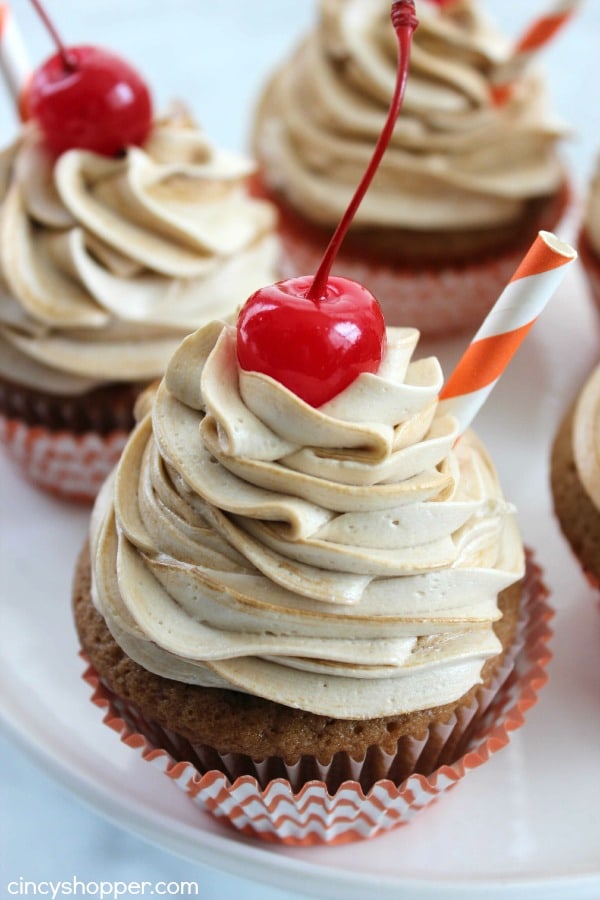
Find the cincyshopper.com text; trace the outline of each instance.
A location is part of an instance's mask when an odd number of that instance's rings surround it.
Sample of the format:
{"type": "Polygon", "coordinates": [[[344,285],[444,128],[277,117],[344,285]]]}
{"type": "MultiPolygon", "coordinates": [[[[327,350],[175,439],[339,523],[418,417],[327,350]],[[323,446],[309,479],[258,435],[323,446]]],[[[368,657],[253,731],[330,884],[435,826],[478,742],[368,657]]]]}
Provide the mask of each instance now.
{"type": "Polygon", "coordinates": [[[21,878],[7,882],[7,897],[39,897],[48,900],[60,900],[60,898],[71,897],[95,898],[95,900],[118,900],[130,897],[193,897],[200,896],[198,883],[187,881],[156,882],[144,881],[82,881],[74,876],[70,880],[44,881],[32,881],[21,878]]]}

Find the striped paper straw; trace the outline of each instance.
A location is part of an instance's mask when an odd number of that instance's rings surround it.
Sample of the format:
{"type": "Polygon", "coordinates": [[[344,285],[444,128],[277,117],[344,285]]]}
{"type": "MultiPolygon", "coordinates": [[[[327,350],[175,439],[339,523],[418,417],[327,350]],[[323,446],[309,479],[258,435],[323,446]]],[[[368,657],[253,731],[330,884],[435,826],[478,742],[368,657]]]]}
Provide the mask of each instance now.
{"type": "Polygon", "coordinates": [[[16,107],[20,112],[25,89],[30,77],[30,67],[28,55],[20,33],[15,22],[14,17],[6,4],[0,3],[0,68],[16,107]]]}
{"type": "Polygon", "coordinates": [[[549,11],[541,16],[532,23],[515,45],[511,59],[495,74],[491,90],[493,101],[498,105],[505,103],[511,96],[513,83],[536,54],[546,46],[570,19],[581,5],[582,0],[559,0],[549,11]]]}
{"type": "Polygon", "coordinates": [[[567,266],[577,258],[576,250],[549,233],[541,230],[508,284],[489,313],[440,393],[440,412],[453,414],[458,420],[461,434],[468,428],[536,320],[555,291],[565,274],[567,266]]]}

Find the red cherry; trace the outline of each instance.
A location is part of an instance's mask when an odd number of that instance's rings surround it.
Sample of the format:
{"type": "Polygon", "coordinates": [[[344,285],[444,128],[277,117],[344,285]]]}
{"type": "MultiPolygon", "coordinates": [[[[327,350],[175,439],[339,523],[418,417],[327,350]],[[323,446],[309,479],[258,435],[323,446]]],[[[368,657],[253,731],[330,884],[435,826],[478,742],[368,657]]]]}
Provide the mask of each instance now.
{"type": "Polygon", "coordinates": [[[313,281],[311,275],[286,280],[259,290],[246,301],[238,317],[237,352],[240,365],[246,371],[260,372],[274,378],[313,407],[318,407],[334,397],[363,372],[377,372],[386,344],[385,322],[379,306],[373,295],[359,283],[343,277],[329,277],[324,295],[316,301],[308,297],[313,281]]]}
{"type": "Polygon", "coordinates": [[[152,105],[149,91],[139,74],[124,60],[102,49],[90,46],[77,46],[56,54],[35,72],[30,83],[27,99],[28,112],[41,127],[47,146],[56,154],[75,148],[90,150],[108,156],[116,155],[128,146],[142,144],[148,135],[152,124],[152,105]]]}

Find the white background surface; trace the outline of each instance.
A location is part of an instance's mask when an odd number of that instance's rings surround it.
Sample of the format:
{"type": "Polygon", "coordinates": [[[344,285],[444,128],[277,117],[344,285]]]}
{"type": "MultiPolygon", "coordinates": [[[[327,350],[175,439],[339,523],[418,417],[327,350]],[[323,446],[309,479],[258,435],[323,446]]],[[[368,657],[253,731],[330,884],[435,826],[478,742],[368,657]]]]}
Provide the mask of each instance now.
{"type": "MultiPolygon", "coordinates": [[[[69,612],[69,587],[74,559],[86,528],[86,511],[42,496],[21,481],[4,460],[0,458],[0,592],[2,603],[0,678],[7,715],[24,730],[19,741],[1,739],[2,845],[1,897],[9,879],[159,881],[198,880],[200,897],[287,900],[302,896],[370,896],[378,883],[381,895],[411,897],[600,898],[600,782],[597,765],[600,742],[600,609],[563,543],[551,515],[546,471],[550,440],[563,409],[599,353],[599,323],[578,270],[571,273],[481,413],[476,427],[494,454],[508,496],[518,504],[523,535],[544,565],[557,611],[551,681],[511,745],[410,826],[378,840],[349,848],[281,853],[247,841],[236,841],[210,821],[194,819],[194,808],[164,778],[139,761],[100,722],[100,715],[86,700],[69,612]],[[78,799],[64,787],[63,719],[67,714],[71,772],[88,770],[90,807],[80,803],[84,782],[77,781],[78,799]],[[62,694],[64,700],[57,734],[46,734],[46,747],[31,762],[31,743],[49,717],[48,703],[62,694]],[[120,822],[116,827],[97,814],[100,792],[94,778],[105,786],[101,812],[120,822]],[[139,839],[140,832],[188,858],[183,859],[139,839]]],[[[313,0],[173,0],[160,4],[146,0],[48,0],[67,43],[99,43],[124,54],[148,76],[159,111],[173,97],[185,99],[216,143],[244,149],[254,100],[266,73],[313,18],[313,0]]],[[[594,94],[600,44],[600,2],[588,0],[580,16],[543,56],[556,110],[575,127],[567,158],[576,188],[583,191],[600,145],[600,119],[594,94]]],[[[543,0],[487,0],[486,6],[515,36],[545,5],[543,0]]],[[[49,42],[25,0],[14,0],[13,8],[35,63],[50,53],[49,42]]],[[[0,141],[8,142],[17,128],[12,108],[0,85],[0,141]]],[[[435,348],[448,372],[465,345],[460,340],[435,348]]],[[[560,235],[571,238],[576,220],[573,216],[560,235]]]]}

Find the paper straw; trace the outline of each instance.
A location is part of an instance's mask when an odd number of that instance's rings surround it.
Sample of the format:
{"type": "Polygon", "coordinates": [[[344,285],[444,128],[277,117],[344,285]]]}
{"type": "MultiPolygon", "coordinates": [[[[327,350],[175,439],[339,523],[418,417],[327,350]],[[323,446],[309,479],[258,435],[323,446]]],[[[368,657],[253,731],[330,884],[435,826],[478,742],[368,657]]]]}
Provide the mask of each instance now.
{"type": "Polygon", "coordinates": [[[0,69],[3,75],[17,110],[21,111],[25,89],[29,79],[31,70],[28,55],[20,33],[18,29],[13,16],[8,6],[0,3],[0,69]]]}
{"type": "Polygon", "coordinates": [[[545,47],[571,18],[581,5],[582,0],[559,0],[549,11],[535,20],[524,33],[515,45],[511,59],[495,74],[491,90],[494,102],[498,105],[505,103],[511,96],[514,82],[535,55],[545,47]]]}
{"type": "Polygon", "coordinates": [[[577,258],[576,250],[549,233],[541,230],[507,286],[501,294],[441,391],[439,411],[453,415],[459,420],[459,434],[469,426],[566,273],[567,265],[577,258]]]}

